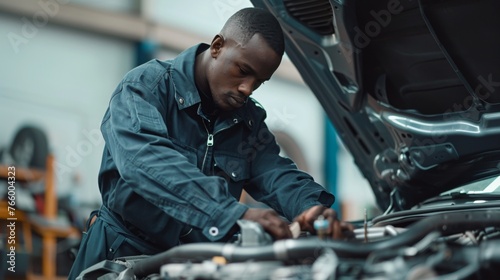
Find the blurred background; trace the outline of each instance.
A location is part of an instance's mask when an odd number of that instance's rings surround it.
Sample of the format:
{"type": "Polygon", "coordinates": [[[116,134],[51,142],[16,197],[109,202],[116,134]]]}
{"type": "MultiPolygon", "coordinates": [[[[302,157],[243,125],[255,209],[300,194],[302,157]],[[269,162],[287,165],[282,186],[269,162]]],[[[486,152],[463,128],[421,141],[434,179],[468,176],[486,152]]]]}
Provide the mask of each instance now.
{"type": "MultiPolygon", "coordinates": [[[[6,279],[36,279],[64,279],[71,265],[71,253],[77,245],[88,214],[101,204],[97,183],[97,177],[104,141],[99,131],[100,121],[105,111],[111,94],[125,73],[134,67],[151,59],[170,59],[185,49],[200,42],[209,43],[230,15],[242,8],[252,6],[249,0],[106,0],[0,0],[0,131],[0,161],[2,178],[0,191],[2,220],[6,223],[8,218],[16,217],[15,232],[3,225],[0,231],[3,249],[0,267],[6,279]],[[9,199],[8,166],[16,167],[15,200],[15,214],[7,212],[9,199]],[[16,272],[8,271],[10,259],[8,237],[13,231],[16,239],[16,272]]],[[[378,214],[370,187],[337,137],[322,108],[286,56],[273,78],[253,94],[268,112],[267,124],[276,135],[285,156],[294,159],[299,167],[307,172],[337,196],[334,207],[345,221],[363,219],[365,208],[370,217],[378,214]]],[[[244,203],[253,203],[248,197],[244,203]]]]}

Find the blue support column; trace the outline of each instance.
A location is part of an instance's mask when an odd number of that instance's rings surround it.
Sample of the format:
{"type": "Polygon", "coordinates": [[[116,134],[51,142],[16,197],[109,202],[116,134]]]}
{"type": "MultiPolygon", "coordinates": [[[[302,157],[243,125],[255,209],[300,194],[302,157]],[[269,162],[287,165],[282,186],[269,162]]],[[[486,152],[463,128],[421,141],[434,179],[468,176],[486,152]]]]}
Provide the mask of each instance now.
{"type": "Polygon", "coordinates": [[[337,183],[338,167],[337,158],[338,148],[337,135],[335,129],[329,119],[325,116],[325,156],[324,172],[325,176],[325,186],[331,193],[335,195],[336,201],[332,207],[338,214],[341,218],[341,209],[340,200],[337,183]]]}
{"type": "Polygon", "coordinates": [[[136,66],[138,66],[147,62],[152,59],[155,58],[158,47],[158,45],[154,42],[150,40],[142,40],[144,41],[137,42],[136,45],[136,66]]]}

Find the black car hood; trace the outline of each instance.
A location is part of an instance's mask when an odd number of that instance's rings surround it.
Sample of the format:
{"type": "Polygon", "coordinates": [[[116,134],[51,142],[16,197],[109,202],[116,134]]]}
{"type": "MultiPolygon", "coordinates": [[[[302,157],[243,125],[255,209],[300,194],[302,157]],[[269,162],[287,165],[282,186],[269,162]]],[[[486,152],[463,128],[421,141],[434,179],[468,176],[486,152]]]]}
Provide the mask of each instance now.
{"type": "Polygon", "coordinates": [[[395,211],[407,209],[428,198],[461,185],[500,174],[500,33],[500,1],[494,0],[477,1],[459,0],[430,1],[426,0],[251,0],[254,6],[270,10],[279,20],[285,32],[287,54],[322,105],[334,125],[339,136],[354,158],[357,165],[372,187],[379,207],[383,210],[390,208],[395,211]]]}

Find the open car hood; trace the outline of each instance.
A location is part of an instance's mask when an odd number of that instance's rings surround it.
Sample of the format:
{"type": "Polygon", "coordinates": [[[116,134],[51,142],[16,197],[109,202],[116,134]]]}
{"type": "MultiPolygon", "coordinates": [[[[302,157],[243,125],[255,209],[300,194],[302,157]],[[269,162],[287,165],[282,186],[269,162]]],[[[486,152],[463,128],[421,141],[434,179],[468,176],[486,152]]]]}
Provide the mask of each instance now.
{"type": "Polygon", "coordinates": [[[500,58],[498,29],[500,31],[500,0],[480,0],[476,1],[454,0],[251,0],[254,6],[269,10],[278,18],[285,32],[286,52],[327,113],[339,136],[354,158],[357,165],[372,187],[379,207],[395,211],[408,209],[424,200],[461,185],[500,174],[500,58]]]}

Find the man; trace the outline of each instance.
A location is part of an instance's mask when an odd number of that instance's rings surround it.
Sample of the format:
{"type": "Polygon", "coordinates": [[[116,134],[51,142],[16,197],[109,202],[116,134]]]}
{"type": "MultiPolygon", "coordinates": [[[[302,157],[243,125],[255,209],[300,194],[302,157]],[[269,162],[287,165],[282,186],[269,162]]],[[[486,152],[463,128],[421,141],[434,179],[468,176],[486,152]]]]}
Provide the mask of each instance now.
{"type": "Polygon", "coordinates": [[[200,44],[185,51],[171,61],[151,61],[134,69],[127,74],[113,94],[101,128],[106,143],[99,178],[99,185],[103,203],[95,220],[84,236],[69,279],[74,278],[84,269],[100,261],[128,255],[155,254],[183,243],[201,241],[223,241],[235,234],[237,219],[244,219],[257,222],[276,239],[291,238],[287,222],[280,215],[299,222],[302,229],[314,232],[313,222],[320,214],[330,220],[329,234],[339,237],[341,228],[333,210],[329,208],[335,198],[308,175],[298,170],[290,160],[279,156],[279,148],[264,122],[265,112],[250,96],[254,90],[270,78],[280,64],[284,50],[284,37],[278,21],[269,13],[261,9],[246,8],[233,15],[213,39],[210,45],[200,44]],[[238,202],[243,188],[254,198],[267,204],[275,210],[250,208],[238,202]]]}

